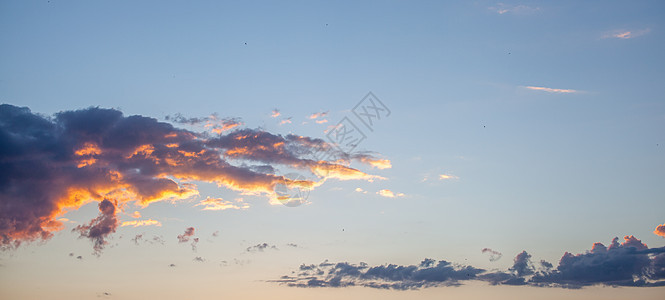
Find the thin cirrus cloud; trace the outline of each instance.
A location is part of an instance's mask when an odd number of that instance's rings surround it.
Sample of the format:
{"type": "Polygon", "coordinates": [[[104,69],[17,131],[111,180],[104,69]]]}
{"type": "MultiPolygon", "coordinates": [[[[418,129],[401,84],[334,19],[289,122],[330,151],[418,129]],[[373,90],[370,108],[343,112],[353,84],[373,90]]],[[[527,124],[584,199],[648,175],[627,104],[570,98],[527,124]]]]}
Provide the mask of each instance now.
{"type": "Polygon", "coordinates": [[[585,253],[579,254],[564,253],[555,269],[551,263],[542,260],[535,264],[525,250],[515,256],[512,267],[504,271],[491,271],[467,265],[461,265],[442,260],[425,259],[417,265],[406,265],[390,264],[371,266],[365,263],[353,264],[346,262],[333,263],[326,261],[319,264],[303,264],[291,275],[285,275],[276,280],[270,281],[293,287],[310,288],[321,288],[325,287],[338,288],[356,286],[385,289],[405,290],[444,286],[458,286],[470,281],[479,281],[497,285],[544,287],[577,288],[597,285],[642,287],[665,286],[665,247],[651,248],[633,236],[626,236],[621,244],[616,237],[608,247],[600,243],[594,243],[593,248],[585,253]]]}
{"type": "Polygon", "coordinates": [[[544,87],[532,86],[523,86],[522,88],[529,90],[537,91],[541,91],[551,93],[559,93],[566,94],[579,93],[582,91],[571,89],[561,89],[544,87]]]}
{"type": "Polygon", "coordinates": [[[221,198],[215,198],[208,197],[202,201],[194,206],[204,206],[202,210],[224,210],[231,209],[242,210],[247,209],[250,207],[248,203],[246,203],[240,198],[237,199],[236,202],[228,201],[221,198]]]}
{"type": "Polygon", "coordinates": [[[130,226],[134,227],[149,226],[156,226],[160,227],[162,226],[161,222],[160,222],[156,220],[149,219],[145,220],[139,220],[125,221],[121,223],[120,227],[130,226]]]}
{"type": "Polygon", "coordinates": [[[541,7],[536,7],[524,5],[510,5],[502,3],[498,3],[494,6],[488,7],[488,11],[489,10],[501,15],[505,14],[526,15],[535,13],[541,10],[541,7]]]}
{"type": "Polygon", "coordinates": [[[644,28],[646,29],[630,30],[624,30],[626,29],[618,30],[614,30],[603,33],[601,37],[605,39],[612,38],[619,39],[623,39],[625,40],[634,38],[648,34],[650,32],[650,28],[644,28]]]}
{"type": "Polygon", "coordinates": [[[459,179],[459,177],[455,175],[449,174],[440,174],[438,178],[440,180],[454,180],[459,179]]]}
{"type": "Polygon", "coordinates": [[[64,229],[64,223],[58,220],[68,209],[80,207],[91,202],[99,202],[100,215],[88,223],[76,227],[74,231],[91,240],[96,253],[104,248],[108,236],[114,233],[119,223],[117,216],[119,204],[131,202],[143,207],[159,201],[188,199],[199,194],[196,181],[209,182],[242,193],[273,195],[275,184],[282,183],[308,188],[320,186],[326,179],[353,180],[370,180],[383,178],[350,167],[349,160],[370,165],[375,158],[365,154],[364,159],[343,153],[321,139],[289,134],[284,136],[256,129],[236,129],[226,133],[213,136],[175,127],[171,124],[140,115],[126,116],[116,109],[91,108],[60,112],[50,119],[31,112],[28,108],[2,104],[0,108],[0,155],[4,158],[0,178],[11,178],[0,193],[0,249],[13,249],[27,241],[48,240],[54,232],[64,229]],[[292,180],[270,171],[279,165],[311,172],[315,174],[328,174],[327,178],[313,180],[292,180]],[[306,155],[324,150],[331,153],[331,161],[312,160],[306,155]]]}

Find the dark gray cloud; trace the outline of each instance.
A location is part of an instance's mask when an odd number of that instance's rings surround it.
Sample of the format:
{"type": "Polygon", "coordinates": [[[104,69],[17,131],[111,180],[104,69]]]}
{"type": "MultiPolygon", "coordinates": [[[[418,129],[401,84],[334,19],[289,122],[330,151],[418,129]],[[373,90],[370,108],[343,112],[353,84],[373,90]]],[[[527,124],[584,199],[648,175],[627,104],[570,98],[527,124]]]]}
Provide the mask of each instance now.
{"type": "Polygon", "coordinates": [[[475,279],[477,275],[483,273],[485,270],[467,266],[458,266],[446,261],[437,261],[430,259],[426,259],[417,265],[400,265],[390,264],[371,267],[365,263],[351,264],[346,262],[338,263],[330,263],[326,261],[317,265],[301,265],[295,276],[284,276],[276,281],[290,286],[301,287],[337,287],[360,286],[376,288],[406,290],[437,286],[457,286],[463,281],[475,279]]]}
{"type": "Polygon", "coordinates": [[[94,219],[88,224],[76,226],[72,231],[80,233],[80,237],[89,238],[93,243],[93,247],[95,254],[99,255],[107,243],[106,239],[110,234],[115,232],[118,225],[118,220],[116,216],[116,205],[112,202],[106,199],[99,203],[99,207],[100,213],[98,217],[94,219]]]}
{"type": "Polygon", "coordinates": [[[195,234],[195,228],[193,227],[189,227],[187,228],[186,228],[184,233],[177,236],[179,243],[182,243],[189,242],[191,237],[195,234]]]}
{"type": "Polygon", "coordinates": [[[267,249],[278,250],[278,249],[275,245],[271,245],[267,243],[263,243],[259,244],[249,247],[246,248],[246,252],[262,252],[267,249]]]}
{"type": "Polygon", "coordinates": [[[537,274],[530,279],[530,283],[537,285],[556,286],[575,288],[599,284],[611,286],[662,286],[665,282],[665,264],[663,264],[665,247],[650,249],[634,236],[626,236],[623,243],[618,243],[618,238],[614,238],[610,246],[606,247],[600,243],[595,243],[591,250],[582,254],[573,254],[566,252],[561,259],[557,268],[551,271],[537,274]]]}
{"type": "Polygon", "coordinates": [[[480,251],[483,253],[487,253],[490,255],[489,260],[493,262],[498,260],[502,257],[502,253],[501,253],[498,251],[493,250],[489,248],[484,248],[480,251]]]}
{"type": "MultiPolygon", "coordinates": [[[[273,195],[274,186],[283,183],[312,188],[318,183],[310,180],[294,180],[273,174],[272,165],[285,165],[315,172],[329,171],[330,178],[347,179],[369,179],[374,177],[356,169],[334,162],[335,155],[331,155],[331,161],[314,161],[308,158],[314,152],[325,150],[340,154],[322,140],[293,135],[282,136],[255,129],[237,130],[211,138],[207,135],[190,131],[144,116],[125,116],[118,110],[93,107],[85,109],[59,112],[51,118],[32,113],[28,108],[2,104],[0,108],[0,248],[4,250],[18,248],[23,241],[46,240],[53,236],[53,231],[64,229],[64,224],[55,218],[67,208],[77,208],[91,201],[134,201],[143,206],[158,201],[184,199],[197,194],[197,187],[191,181],[212,182],[233,190],[273,195]],[[237,166],[238,163],[254,163],[259,167],[237,166]]],[[[177,121],[196,122],[177,117],[177,121]]],[[[361,163],[372,163],[364,159],[361,163]]]]}
{"type": "Polygon", "coordinates": [[[566,252],[555,270],[551,263],[541,260],[537,268],[531,261],[531,255],[524,251],[515,256],[512,267],[505,271],[491,271],[464,265],[456,265],[446,261],[437,261],[427,258],[417,265],[399,265],[391,264],[376,266],[370,266],[364,263],[357,264],[324,262],[317,265],[302,265],[291,275],[286,275],[272,281],[295,287],[339,287],[358,286],[387,289],[415,289],[439,286],[455,286],[469,280],[483,281],[495,285],[501,285],[576,288],[595,285],[648,287],[653,286],[665,286],[665,247],[650,248],[633,236],[626,236],[621,244],[616,237],[608,247],[596,242],[590,251],[576,255],[566,252]]]}

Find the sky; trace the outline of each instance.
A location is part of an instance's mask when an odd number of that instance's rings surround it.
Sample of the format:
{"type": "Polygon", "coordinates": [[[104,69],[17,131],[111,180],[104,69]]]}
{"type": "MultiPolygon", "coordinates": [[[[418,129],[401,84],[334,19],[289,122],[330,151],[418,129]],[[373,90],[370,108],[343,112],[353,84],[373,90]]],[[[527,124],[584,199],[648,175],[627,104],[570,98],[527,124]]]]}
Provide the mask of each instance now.
{"type": "Polygon", "coordinates": [[[0,1],[0,289],[0,299],[221,299],[369,299],[661,299],[665,291],[665,76],[665,3],[658,1],[282,1],[0,1]]]}

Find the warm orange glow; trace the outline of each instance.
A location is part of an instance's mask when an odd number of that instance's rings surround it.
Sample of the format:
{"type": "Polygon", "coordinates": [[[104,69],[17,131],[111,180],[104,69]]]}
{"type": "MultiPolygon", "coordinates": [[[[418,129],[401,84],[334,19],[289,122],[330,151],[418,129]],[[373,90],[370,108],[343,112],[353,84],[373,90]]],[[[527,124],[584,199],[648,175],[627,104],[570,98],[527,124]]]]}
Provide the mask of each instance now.
{"type": "Polygon", "coordinates": [[[169,148],[175,148],[179,147],[179,144],[177,143],[171,143],[164,145],[169,148]]]}
{"type": "Polygon", "coordinates": [[[141,155],[142,156],[149,157],[154,151],[155,150],[153,146],[149,144],[144,144],[146,145],[142,145],[136,148],[134,152],[126,157],[127,158],[131,158],[135,156],[141,155]]]}
{"type": "Polygon", "coordinates": [[[383,189],[376,193],[379,194],[381,196],[391,198],[402,197],[405,195],[402,193],[395,193],[392,191],[387,189],[383,189]]]}
{"type": "Polygon", "coordinates": [[[137,227],[142,226],[156,226],[160,227],[162,226],[161,222],[155,220],[149,219],[147,220],[138,220],[126,221],[122,222],[120,226],[122,227],[129,226],[137,227]]]}
{"type": "Polygon", "coordinates": [[[75,154],[79,156],[92,155],[97,155],[101,154],[101,150],[96,144],[88,142],[87,142],[83,145],[84,146],[76,151],[75,150],[75,154]]]}
{"type": "Polygon", "coordinates": [[[212,198],[208,197],[195,206],[201,206],[201,205],[205,206],[202,210],[219,210],[236,209],[240,210],[249,208],[249,204],[243,202],[242,198],[238,198],[235,203],[230,201],[224,200],[221,198],[212,198]]]}

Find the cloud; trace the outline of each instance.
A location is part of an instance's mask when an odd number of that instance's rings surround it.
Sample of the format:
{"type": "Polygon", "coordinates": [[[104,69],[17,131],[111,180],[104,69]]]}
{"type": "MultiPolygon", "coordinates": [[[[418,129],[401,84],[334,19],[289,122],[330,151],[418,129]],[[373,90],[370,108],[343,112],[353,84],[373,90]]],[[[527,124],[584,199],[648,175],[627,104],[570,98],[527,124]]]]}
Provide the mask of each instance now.
{"type": "Polygon", "coordinates": [[[84,237],[89,238],[93,243],[93,248],[96,255],[100,255],[104,247],[109,243],[105,240],[110,234],[115,232],[118,225],[118,220],[116,216],[116,204],[106,199],[105,199],[98,204],[100,212],[99,216],[88,223],[88,224],[76,226],[72,231],[79,233],[81,238],[84,237]]]}
{"type": "Polygon", "coordinates": [[[645,35],[650,32],[650,28],[645,28],[647,29],[631,30],[627,30],[623,29],[610,31],[603,33],[601,37],[606,39],[607,38],[628,39],[629,39],[645,35]]]}
{"type": "Polygon", "coordinates": [[[552,93],[580,93],[580,91],[571,89],[557,89],[544,87],[528,86],[526,86],[522,87],[529,90],[542,91],[552,93]]]}
{"type": "Polygon", "coordinates": [[[141,218],[141,215],[139,211],[134,211],[134,213],[132,215],[133,218],[141,218]]]}
{"type": "MultiPolygon", "coordinates": [[[[505,271],[489,271],[471,266],[453,264],[444,260],[425,259],[419,265],[403,265],[389,264],[377,266],[370,266],[364,263],[357,264],[324,262],[317,265],[302,265],[292,274],[271,281],[295,287],[338,287],[359,286],[386,289],[415,289],[442,286],[454,286],[470,280],[487,282],[493,285],[576,288],[595,285],[648,287],[649,286],[665,286],[665,247],[650,248],[633,236],[626,236],[621,244],[616,237],[608,247],[596,242],[590,251],[576,255],[566,252],[555,269],[551,263],[541,260],[538,267],[531,262],[531,255],[524,251],[515,256],[512,267],[505,271]]],[[[483,252],[496,252],[486,247],[483,252]]]]}
{"type": "Polygon", "coordinates": [[[315,113],[311,114],[308,118],[314,120],[314,119],[323,118],[328,115],[328,111],[324,112],[315,113]]]}
{"type": "Polygon", "coordinates": [[[383,189],[377,192],[380,196],[391,198],[401,197],[406,196],[402,193],[395,193],[392,191],[387,189],[383,189]]]}
{"type": "Polygon", "coordinates": [[[484,248],[480,251],[483,253],[489,253],[490,255],[489,260],[492,262],[497,261],[502,258],[502,253],[499,252],[491,249],[489,248],[484,248]]]}
{"type": "Polygon", "coordinates": [[[274,118],[276,118],[280,116],[281,114],[279,110],[278,109],[274,109],[271,113],[271,117],[274,118]]]}
{"type": "Polygon", "coordinates": [[[198,257],[198,256],[193,259],[195,262],[205,262],[205,259],[201,258],[203,257],[198,257]]]}
{"type": "Polygon", "coordinates": [[[213,238],[214,237],[218,237],[219,235],[219,231],[216,231],[212,233],[213,238]]]}
{"type": "Polygon", "coordinates": [[[367,191],[363,190],[363,189],[358,187],[358,188],[355,189],[355,191],[360,193],[367,194],[367,191]]]}
{"type": "MultiPolygon", "coordinates": [[[[0,170],[0,247],[4,250],[17,248],[24,242],[49,239],[55,231],[64,229],[63,222],[57,220],[69,209],[75,209],[91,202],[101,202],[107,199],[115,206],[129,201],[144,207],[156,202],[182,200],[198,195],[197,181],[213,183],[238,192],[264,195],[271,199],[275,185],[285,183],[310,188],[318,187],[327,179],[354,180],[370,180],[382,178],[334,161],[341,157],[350,156],[337,150],[323,140],[290,134],[283,136],[256,129],[240,129],[213,136],[175,127],[171,124],[139,115],[125,116],[118,110],[92,107],[86,109],[60,112],[51,117],[42,116],[31,112],[28,108],[2,104],[0,108],[0,152],[2,163],[0,170]],[[327,178],[311,180],[293,180],[273,173],[276,165],[305,170],[318,175],[330,174],[327,178]],[[311,153],[329,151],[331,161],[311,160],[311,153]],[[271,168],[255,168],[254,164],[271,168]]],[[[207,121],[174,117],[173,122],[201,123],[207,121]]]]}
{"type": "Polygon", "coordinates": [[[211,114],[210,116],[201,118],[193,117],[195,118],[188,118],[184,117],[180,114],[177,114],[173,116],[166,116],[165,118],[166,120],[174,123],[190,125],[201,125],[208,130],[216,134],[221,134],[234,128],[244,125],[240,118],[221,118],[216,114],[211,114]]]}
{"type": "Polygon", "coordinates": [[[216,210],[237,209],[245,209],[249,208],[249,204],[244,202],[243,202],[242,198],[238,198],[236,202],[227,201],[220,198],[213,198],[208,197],[202,201],[194,206],[199,206],[203,205],[204,206],[203,210],[216,210]]]}
{"type": "Polygon", "coordinates": [[[455,175],[447,174],[440,174],[438,178],[440,180],[454,180],[459,179],[459,177],[455,175]]]}
{"type": "Polygon", "coordinates": [[[662,224],[657,226],[653,233],[659,236],[664,237],[665,237],[665,224],[662,224]]]}
{"type": "Polygon", "coordinates": [[[249,247],[246,248],[246,252],[262,252],[267,249],[269,249],[278,250],[278,249],[275,245],[271,245],[266,243],[261,243],[263,244],[259,244],[249,247]]]}
{"type": "Polygon", "coordinates": [[[532,14],[541,10],[539,7],[533,7],[525,5],[509,5],[502,3],[497,3],[497,5],[492,7],[488,7],[488,9],[499,14],[508,14],[525,15],[532,14]]]}
{"type": "Polygon", "coordinates": [[[375,266],[370,266],[366,263],[352,264],[347,262],[335,263],[324,262],[317,265],[301,265],[295,276],[283,276],[278,280],[272,281],[295,287],[315,288],[324,287],[339,287],[360,286],[373,288],[405,290],[439,286],[453,286],[460,285],[460,282],[473,279],[484,270],[468,266],[456,266],[446,261],[437,261],[430,259],[426,259],[417,265],[401,265],[391,264],[375,266]]]}
{"type": "Polygon", "coordinates": [[[279,125],[289,124],[292,123],[291,119],[293,118],[291,117],[287,117],[289,118],[282,119],[279,123],[279,125]]]}
{"type": "Polygon", "coordinates": [[[189,241],[191,236],[192,237],[195,233],[195,228],[193,227],[188,227],[183,234],[177,236],[179,244],[180,243],[190,242],[189,241]]]}
{"type": "Polygon", "coordinates": [[[131,226],[135,227],[146,226],[162,226],[161,222],[155,220],[149,219],[145,220],[139,220],[125,221],[121,223],[120,227],[131,226]]]}
{"type": "Polygon", "coordinates": [[[606,247],[600,243],[595,243],[591,250],[582,254],[573,254],[566,252],[561,259],[557,268],[551,271],[537,274],[530,279],[530,283],[535,285],[556,286],[576,288],[598,284],[612,286],[661,286],[665,284],[665,247],[650,249],[634,236],[625,236],[623,243],[618,243],[618,238],[614,238],[610,246],[606,247]]]}

